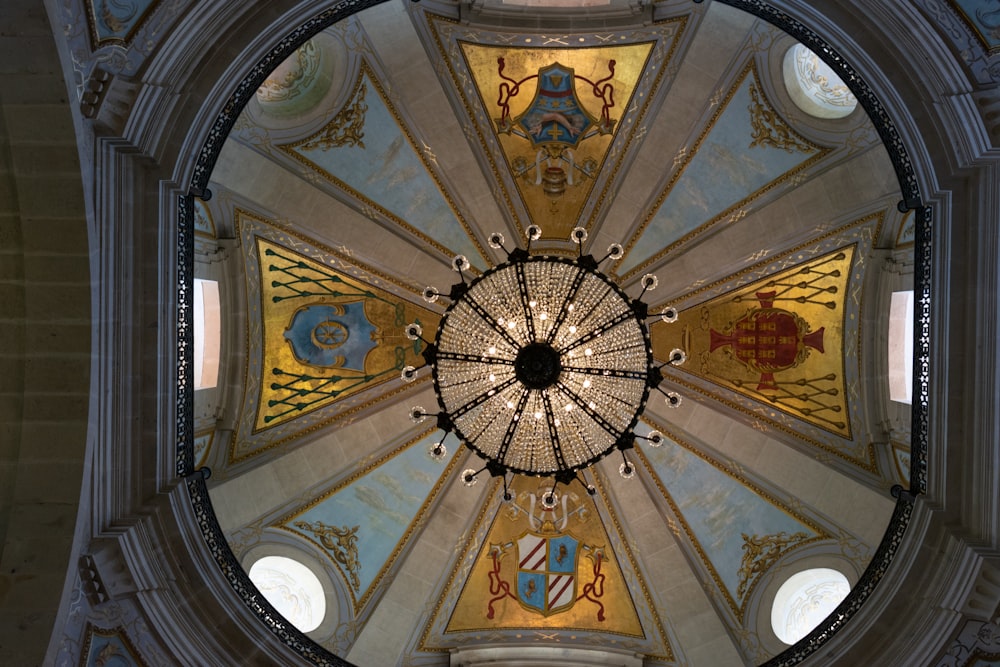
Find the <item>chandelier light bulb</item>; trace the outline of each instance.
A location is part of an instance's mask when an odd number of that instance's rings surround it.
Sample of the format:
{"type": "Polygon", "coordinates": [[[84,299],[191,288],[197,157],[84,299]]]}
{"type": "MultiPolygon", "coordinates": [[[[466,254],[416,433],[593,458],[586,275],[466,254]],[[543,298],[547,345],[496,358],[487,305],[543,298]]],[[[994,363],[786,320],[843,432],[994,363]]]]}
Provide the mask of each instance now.
{"type": "Polygon", "coordinates": [[[405,330],[405,335],[408,339],[413,341],[418,340],[421,336],[423,332],[422,327],[416,323],[408,324],[405,330]]]}
{"type": "Polygon", "coordinates": [[[478,482],[477,471],[473,469],[465,469],[462,474],[462,480],[465,486],[470,487],[474,486],[478,482]]]}
{"type": "Polygon", "coordinates": [[[641,280],[641,285],[645,291],[652,291],[657,287],[658,283],[658,278],[653,274],[645,274],[641,280]]]}
{"type": "Polygon", "coordinates": [[[665,400],[667,407],[672,408],[676,408],[680,406],[682,402],[682,398],[681,395],[675,392],[668,392],[666,395],[666,400],[665,400]]]}
{"type": "Polygon", "coordinates": [[[527,237],[529,241],[533,241],[539,239],[542,234],[541,228],[537,225],[529,225],[526,231],[527,237]]]}
{"type": "Polygon", "coordinates": [[[441,442],[437,442],[429,447],[428,452],[431,458],[435,460],[443,460],[447,453],[447,449],[445,445],[441,442]]]}
{"type": "Polygon", "coordinates": [[[541,505],[543,509],[550,510],[554,509],[557,505],[559,500],[558,495],[553,491],[548,491],[541,496],[541,505]]]}
{"type": "Polygon", "coordinates": [[[621,244],[617,243],[612,243],[608,248],[607,255],[609,259],[616,260],[622,258],[624,254],[624,250],[621,244]]]}
{"type": "Polygon", "coordinates": [[[570,236],[572,241],[578,245],[583,243],[587,239],[588,233],[586,229],[582,227],[575,227],[571,232],[570,236]]]}
{"type": "Polygon", "coordinates": [[[468,269],[471,265],[468,259],[463,255],[456,255],[452,261],[452,267],[455,271],[460,272],[468,269]]]}
{"type": "Polygon", "coordinates": [[[652,447],[659,447],[663,444],[664,438],[663,434],[659,431],[653,430],[646,437],[646,439],[652,447]]]}
{"type": "Polygon", "coordinates": [[[405,366],[401,372],[401,378],[404,382],[409,383],[415,380],[417,376],[417,369],[412,366],[405,366]]]}
{"type": "Polygon", "coordinates": [[[422,294],[422,298],[428,303],[435,303],[438,299],[440,294],[438,290],[432,286],[426,286],[423,290],[422,294]]]}
{"type": "Polygon", "coordinates": [[[622,478],[627,480],[633,478],[635,474],[635,467],[627,460],[619,466],[619,472],[622,478]]]}
{"type": "Polygon", "coordinates": [[[661,312],[660,316],[662,321],[666,323],[672,323],[677,321],[678,317],[678,313],[677,309],[671,306],[665,306],[661,312]]]}
{"type": "Polygon", "coordinates": [[[421,423],[426,419],[427,415],[425,408],[421,406],[415,406],[410,409],[409,416],[410,420],[414,423],[421,423]]]}
{"type": "Polygon", "coordinates": [[[679,348],[674,348],[670,353],[669,363],[673,365],[678,366],[683,365],[687,358],[685,351],[679,348]]]}
{"type": "Polygon", "coordinates": [[[505,238],[500,232],[494,232],[489,235],[488,239],[488,243],[492,248],[497,249],[503,248],[505,242],[505,238]]]}

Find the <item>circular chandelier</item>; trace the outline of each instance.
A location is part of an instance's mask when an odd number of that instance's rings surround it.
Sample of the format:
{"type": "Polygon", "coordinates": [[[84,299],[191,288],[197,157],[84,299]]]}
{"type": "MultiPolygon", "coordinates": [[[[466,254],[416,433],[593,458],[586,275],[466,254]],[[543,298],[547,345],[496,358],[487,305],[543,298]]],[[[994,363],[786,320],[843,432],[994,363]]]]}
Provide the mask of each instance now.
{"type": "MultiPolygon", "coordinates": [[[[622,257],[623,247],[614,243],[601,261],[582,252],[587,230],[577,226],[570,235],[579,248],[577,258],[530,254],[531,242],[542,236],[539,226],[529,226],[526,247],[507,251],[502,234],[490,234],[489,245],[507,252],[507,260],[468,282],[464,273],[470,262],[460,255],[452,263],[462,280],[453,285],[433,342],[426,340],[419,324],[407,325],[406,337],[425,342],[424,360],[431,369],[439,413],[429,413],[422,407],[412,407],[410,416],[416,423],[433,416],[446,435],[451,433],[486,461],[484,468],[464,470],[462,477],[467,486],[475,483],[482,472],[504,477],[504,497],[509,500],[508,473],[554,477],[553,489],[542,497],[543,504],[556,505],[555,484],[568,484],[577,478],[592,495],[596,490],[578,474],[616,449],[622,453],[621,475],[629,479],[636,469],[625,455],[639,437],[659,446],[663,436],[655,431],[640,437],[634,431],[653,388],[664,394],[668,407],[678,407],[680,395],[660,389],[663,366],[683,364],[686,354],[675,348],[664,365],[655,363],[647,323],[648,305],[640,299],[658,283],[654,274],[642,276],[642,293],[634,299],[598,269],[601,262],[622,257]]],[[[443,459],[447,450],[443,440],[430,447],[431,456],[443,459]]],[[[659,315],[667,323],[677,320],[676,309],[665,307],[659,315]]],[[[434,303],[441,295],[434,287],[424,289],[424,299],[434,303]]],[[[418,369],[408,365],[402,372],[403,381],[415,380],[418,369]]]]}

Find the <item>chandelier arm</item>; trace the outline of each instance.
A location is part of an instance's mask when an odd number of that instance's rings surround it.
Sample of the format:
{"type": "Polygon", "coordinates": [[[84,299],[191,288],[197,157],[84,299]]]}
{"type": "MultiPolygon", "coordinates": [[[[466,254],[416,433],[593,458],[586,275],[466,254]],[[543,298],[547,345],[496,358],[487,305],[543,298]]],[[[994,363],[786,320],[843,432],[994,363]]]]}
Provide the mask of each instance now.
{"type": "Polygon", "coordinates": [[[586,367],[564,366],[562,371],[569,372],[574,372],[603,377],[614,377],[641,380],[645,382],[647,375],[646,371],[636,371],[613,369],[594,368],[586,367]]]}
{"type": "Polygon", "coordinates": [[[515,267],[519,291],[520,299],[525,317],[528,334],[528,342],[535,342],[535,334],[534,322],[529,303],[530,297],[528,293],[527,280],[525,272],[525,263],[518,263],[515,267]]]}
{"type": "Polygon", "coordinates": [[[626,352],[632,350],[640,350],[645,351],[645,347],[639,343],[634,342],[630,343],[626,343],[616,346],[603,347],[600,353],[605,354],[621,352],[626,352]]]}
{"type": "Polygon", "coordinates": [[[517,382],[516,378],[511,378],[496,387],[492,387],[487,391],[479,395],[472,400],[457,408],[448,412],[453,422],[458,418],[475,408],[513,384],[517,382]]]}
{"type": "Polygon", "coordinates": [[[506,359],[498,357],[489,357],[488,361],[484,361],[483,355],[472,354],[448,351],[440,351],[436,354],[438,359],[445,359],[457,361],[486,363],[493,364],[515,366],[515,359],[506,359]]]}
{"type": "MultiPolygon", "coordinates": [[[[519,423],[519,419],[512,419],[509,423],[506,431],[494,458],[504,466],[503,462],[518,427],[519,423]]],[[[528,400],[530,392],[525,390],[521,395],[520,399],[515,409],[515,415],[523,415],[525,406],[528,400]]]]}
{"type": "Polygon", "coordinates": [[[553,342],[562,324],[568,315],[568,307],[576,296],[583,281],[587,275],[583,270],[578,270],[566,295],[558,316],[553,324],[549,334],[545,342],[551,345],[553,342]]]}
{"type": "Polygon", "coordinates": [[[547,426],[551,441],[551,445],[557,466],[560,471],[570,468],[566,463],[561,446],[558,429],[555,424],[555,415],[551,403],[550,397],[547,392],[542,392],[543,403],[545,411],[547,426]]]}
{"type": "Polygon", "coordinates": [[[625,310],[611,320],[605,325],[586,334],[567,346],[558,350],[559,354],[565,354],[593,340],[618,325],[624,322],[635,319],[634,313],[630,310],[625,310]]]}
{"type": "Polygon", "coordinates": [[[610,435],[616,440],[620,439],[625,433],[618,430],[600,414],[590,407],[588,402],[583,399],[564,383],[560,380],[557,384],[561,391],[571,398],[576,405],[581,409],[595,422],[610,435]]]}
{"type": "Polygon", "coordinates": [[[515,349],[519,348],[522,345],[501,325],[493,317],[484,307],[475,300],[474,296],[470,295],[466,297],[466,301],[470,308],[484,320],[493,329],[515,349]]]}

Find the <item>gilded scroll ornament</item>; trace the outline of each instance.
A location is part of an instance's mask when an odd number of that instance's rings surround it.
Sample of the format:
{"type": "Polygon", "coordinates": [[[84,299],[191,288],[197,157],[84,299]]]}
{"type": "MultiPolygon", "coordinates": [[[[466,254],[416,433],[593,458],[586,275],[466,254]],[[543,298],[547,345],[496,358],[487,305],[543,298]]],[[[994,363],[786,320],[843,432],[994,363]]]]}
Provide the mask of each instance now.
{"type": "Polygon", "coordinates": [[[367,86],[360,84],[357,89],[351,101],[316,135],[298,146],[301,151],[318,150],[326,150],[346,146],[354,146],[365,148],[363,140],[365,117],[368,107],[365,101],[367,86]]]}
{"type": "Polygon", "coordinates": [[[357,532],[361,526],[355,526],[351,528],[331,526],[319,521],[312,523],[304,521],[298,521],[294,524],[297,529],[313,533],[325,549],[329,551],[349,579],[352,587],[356,592],[360,589],[360,582],[358,574],[361,567],[357,545],[357,532]]]}
{"type": "Polygon", "coordinates": [[[790,535],[784,532],[780,532],[775,534],[762,536],[741,534],[744,541],[742,562],[739,571],[739,581],[737,594],[741,599],[747,592],[752,582],[759,576],[765,572],[785,553],[798,543],[809,538],[806,533],[798,532],[790,535]]]}
{"type": "Polygon", "coordinates": [[[755,83],[751,83],[749,87],[751,102],[749,106],[752,129],[752,140],[748,147],[768,146],[790,152],[813,153],[815,149],[796,135],[794,131],[768,104],[755,83]]]}

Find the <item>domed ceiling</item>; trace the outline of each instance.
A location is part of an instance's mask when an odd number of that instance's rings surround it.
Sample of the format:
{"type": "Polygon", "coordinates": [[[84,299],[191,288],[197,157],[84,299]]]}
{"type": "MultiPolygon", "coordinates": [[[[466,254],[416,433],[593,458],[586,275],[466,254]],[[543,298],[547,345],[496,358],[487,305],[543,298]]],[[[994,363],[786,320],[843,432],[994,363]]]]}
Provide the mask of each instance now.
{"type": "MultiPolygon", "coordinates": [[[[890,293],[912,288],[912,222],[895,207],[901,197],[891,161],[863,110],[822,61],[771,24],[723,4],[670,1],[643,7],[613,4],[579,11],[506,4],[459,5],[392,1],[363,11],[314,35],[268,77],[233,127],[211,177],[212,198],[197,202],[196,276],[220,284],[222,345],[218,386],[196,392],[196,465],[211,468],[210,499],[229,546],[246,569],[265,555],[291,557],[315,573],[323,592],[305,591],[279,566],[254,579],[291,618],[313,617],[312,640],[356,665],[441,665],[488,647],[531,653],[578,648],[598,664],[731,665],[763,663],[787,648],[770,626],[779,585],[804,568],[832,567],[855,585],[874,555],[894,511],[889,487],[909,480],[909,406],[888,400],[890,293]],[[658,277],[658,287],[647,294],[654,354],[662,363],[674,347],[686,350],[686,363],[666,368],[663,388],[683,397],[674,410],[654,391],[637,432],[662,431],[660,447],[641,439],[626,454],[638,474],[623,480],[617,452],[584,473],[595,495],[576,482],[563,487],[556,509],[542,509],[538,497],[552,482],[518,476],[505,503],[501,480],[483,475],[467,487],[460,473],[483,462],[449,435],[441,461],[428,453],[443,433],[410,419],[410,407],[437,405],[428,368],[409,384],[399,378],[403,366],[423,367],[422,344],[403,335],[408,322],[434,332],[448,302],[422,299],[426,285],[446,292],[458,279],[451,260],[463,254],[474,276],[507,259],[486,241],[493,231],[522,246],[531,223],[543,229],[532,251],[573,257],[572,228],[588,230],[584,251],[600,257],[617,241],[625,255],[600,267],[633,298],[645,273],[658,277]],[[657,316],[669,305],[678,311],[675,322],[657,316]]],[[[799,617],[827,593],[816,585],[799,597],[799,617]]]]}

